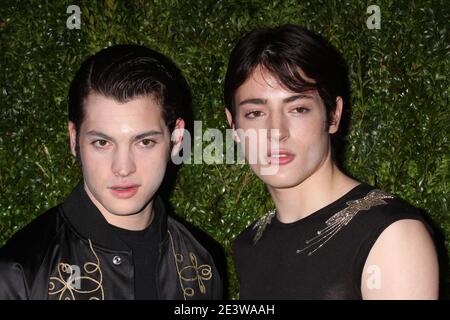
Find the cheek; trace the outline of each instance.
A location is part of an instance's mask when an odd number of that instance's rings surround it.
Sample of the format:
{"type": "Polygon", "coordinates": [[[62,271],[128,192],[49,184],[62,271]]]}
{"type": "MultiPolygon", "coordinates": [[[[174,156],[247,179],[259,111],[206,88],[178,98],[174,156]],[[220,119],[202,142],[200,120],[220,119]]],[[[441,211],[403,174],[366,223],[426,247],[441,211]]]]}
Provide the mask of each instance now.
{"type": "Polygon", "coordinates": [[[328,138],[328,134],[326,128],[326,121],[322,116],[318,115],[314,115],[314,116],[308,119],[308,121],[303,121],[299,123],[294,123],[290,125],[291,136],[295,138],[299,137],[298,138],[306,143],[320,143],[327,138],[328,138]]]}
{"type": "Polygon", "coordinates": [[[137,170],[135,174],[142,183],[147,186],[148,190],[153,192],[158,189],[164,178],[169,158],[166,153],[155,153],[150,156],[142,156],[136,158],[136,166],[137,170]]]}
{"type": "Polygon", "coordinates": [[[136,151],[135,158],[138,168],[142,168],[142,170],[153,172],[159,171],[163,171],[169,160],[170,156],[170,147],[167,143],[167,145],[163,145],[157,146],[150,150],[140,150],[136,151]]]}
{"type": "Polygon", "coordinates": [[[321,121],[321,118],[302,126],[296,126],[291,132],[291,139],[294,139],[299,152],[304,154],[304,156],[309,157],[321,156],[327,150],[328,146],[329,135],[325,130],[325,122],[321,121]]]}
{"type": "Polygon", "coordinates": [[[81,151],[81,157],[82,169],[83,175],[85,179],[91,181],[91,184],[98,184],[108,180],[111,170],[111,161],[107,157],[103,156],[101,157],[97,154],[93,152],[85,152],[81,151]]]}
{"type": "Polygon", "coordinates": [[[253,128],[248,131],[244,137],[240,136],[241,145],[240,143],[240,148],[243,148],[244,155],[246,160],[250,165],[259,164],[263,158],[267,153],[269,148],[268,139],[266,132],[262,131],[261,132],[257,129],[253,128]]]}
{"type": "Polygon", "coordinates": [[[139,155],[135,157],[135,161],[138,168],[142,170],[147,171],[153,172],[161,170],[163,166],[165,167],[168,161],[168,156],[164,153],[165,154],[160,153],[162,154],[143,155],[139,155]]]}
{"type": "Polygon", "coordinates": [[[110,163],[111,159],[110,153],[106,152],[101,152],[94,149],[93,146],[88,143],[80,143],[80,153],[81,159],[83,166],[91,169],[95,169],[101,171],[108,167],[110,163]]]}
{"type": "Polygon", "coordinates": [[[100,156],[100,152],[95,152],[92,147],[89,143],[83,142],[80,141],[79,149],[80,153],[80,156],[83,162],[83,165],[85,165],[89,166],[94,164],[100,156]]]}
{"type": "Polygon", "coordinates": [[[305,166],[310,166],[314,167],[317,163],[322,161],[326,155],[328,150],[329,143],[327,133],[326,135],[325,132],[316,133],[309,135],[308,139],[304,143],[304,153],[302,158],[305,163],[305,166]]]}

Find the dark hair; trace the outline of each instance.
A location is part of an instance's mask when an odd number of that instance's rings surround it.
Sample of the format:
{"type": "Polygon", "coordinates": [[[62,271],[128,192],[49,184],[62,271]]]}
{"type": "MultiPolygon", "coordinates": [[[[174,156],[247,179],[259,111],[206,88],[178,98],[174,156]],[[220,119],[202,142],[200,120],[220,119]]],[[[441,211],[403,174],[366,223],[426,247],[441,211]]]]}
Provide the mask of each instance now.
{"type": "Polygon", "coordinates": [[[84,61],[75,76],[71,84],[68,98],[69,102],[68,119],[74,123],[78,133],[85,116],[84,101],[90,93],[95,92],[114,99],[122,104],[140,96],[151,96],[156,99],[161,106],[163,117],[170,131],[173,131],[177,118],[184,118],[184,112],[189,108],[190,98],[190,93],[188,85],[181,72],[171,60],[162,54],[148,48],[137,45],[116,45],[102,50],[84,61]]]}
{"type": "Polygon", "coordinates": [[[234,99],[237,89],[243,84],[256,68],[260,66],[268,71],[274,76],[288,89],[298,93],[313,89],[317,90],[326,107],[328,126],[331,120],[330,116],[335,112],[336,97],[341,96],[344,104],[344,111],[348,112],[350,93],[347,66],[345,61],[338,51],[323,37],[304,28],[294,25],[284,25],[274,28],[262,28],[253,30],[241,38],[233,50],[230,57],[224,85],[224,95],[225,105],[231,112],[234,118],[236,112],[234,99]],[[303,71],[307,77],[313,79],[314,83],[307,81],[300,76],[299,68],[303,71]]]}

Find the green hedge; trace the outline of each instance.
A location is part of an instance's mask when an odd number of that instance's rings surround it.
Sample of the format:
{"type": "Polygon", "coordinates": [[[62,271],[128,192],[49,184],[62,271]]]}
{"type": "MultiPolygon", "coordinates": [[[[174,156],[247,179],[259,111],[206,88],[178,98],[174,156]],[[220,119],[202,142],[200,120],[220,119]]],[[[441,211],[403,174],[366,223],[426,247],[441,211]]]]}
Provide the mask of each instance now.
{"type": "MultiPolygon", "coordinates": [[[[44,210],[63,200],[80,177],[77,165],[69,152],[68,135],[66,131],[67,89],[75,71],[86,56],[112,44],[125,43],[139,43],[158,50],[173,58],[184,72],[192,88],[195,119],[203,121],[203,127],[227,129],[223,111],[222,90],[228,56],[238,37],[251,28],[289,23],[299,24],[321,33],[343,52],[350,65],[353,94],[352,122],[344,163],[348,172],[361,180],[380,187],[425,210],[445,237],[445,251],[449,252],[450,219],[449,214],[450,177],[449,50],[448,23],[450,19],[447,1],[323,1],[176,1],[14,1],[2,0],[0,6],[1,107],[0,128],[0,244],[44,210]],[[70,30],[66,27],[67,7],[76,3],[81,9],[81,29],[70,30]],[[381,10],[381,30],[367,29],[367,6],[377,4],[381,10]]],[[[253,220],[272,206],[266,189],[244,165],[183,165],[171,201],[177,214],[202,229],[224,246],[228,258],[230,297],[237,297],[237,284],[230,255],[230,241],[253,220]]]]}

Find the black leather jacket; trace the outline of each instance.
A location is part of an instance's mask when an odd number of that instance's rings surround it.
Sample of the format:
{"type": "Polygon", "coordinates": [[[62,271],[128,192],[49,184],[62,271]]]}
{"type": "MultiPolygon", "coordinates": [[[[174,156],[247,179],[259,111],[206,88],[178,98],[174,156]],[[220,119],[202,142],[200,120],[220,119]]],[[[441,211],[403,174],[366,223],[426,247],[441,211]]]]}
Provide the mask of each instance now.
{"type": "MultiPolygon", "coordinates": [[[[111,233],[106,221],[87,195],[81,182],[63,203],[47,211],[14,235],[0,251],[0,299],[134,299],[134,270],[132,253],[125,243],[111,233]]],[[[194,238],[184,226],[165,214],[164,206],[159,198],[155,198],[155,208],[161,216],[158,220],[161,233],[156,279],[158,299],[220,299],[222,295],[222,283],[218,272],[210,255],[194,238]]]]}

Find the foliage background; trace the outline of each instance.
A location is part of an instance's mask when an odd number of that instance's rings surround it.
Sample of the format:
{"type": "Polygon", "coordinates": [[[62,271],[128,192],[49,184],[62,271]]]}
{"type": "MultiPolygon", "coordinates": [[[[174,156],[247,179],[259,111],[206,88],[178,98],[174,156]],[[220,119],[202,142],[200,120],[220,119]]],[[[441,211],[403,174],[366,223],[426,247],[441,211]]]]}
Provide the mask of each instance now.
{"type": "MultiPolygon", "coordinates": [[[[450,20],[449,7],[446,1],[322,1],[184,1],[180,0],[150,1],[18,1],[2,0],[0,4],[0,109],[0,244],[39,214],[62,201],[80,178],[78,167],[69,152],[68,135],[66,131],[67,90],[74,73],[86,56],[112,44],[125,43],[142,44],[163,52],[173,59],[185,73],[193,93],[194,119],[203,121],[203,127],[227,129],[223,110],[222,89],[228,56],[238,37],[253,27],[293,23],[305,26],[324,35],[344,54],[350,66],[353,95],[352,126],[348,136],[344,162],[346,170],[354,176],[394,194],[425,210],[442,235],[443,252],[449,252],[450,219],[449,214],[450,174],[449,45],[448,24],[450,20]],[[77,4],[82,10],[80,31],[66,28],[67,6],[77,4]],[[366,27],[367,6],[377,4],[381,10],[381,30],[371,30],[366,27]]],[[[227,255],[230,297],[236,299],[238,289],[230,253],[230,241],[253,220],[272,206],[266,189],[244,165],[182,165],[175,190],[170,199],[176,213],[210,235],[224,247],[227,255]]],[[[443,258],[444,268],[449,263],[443,258]]],[[[449,288],[444,279],[443,288],[449,288]]]]}

